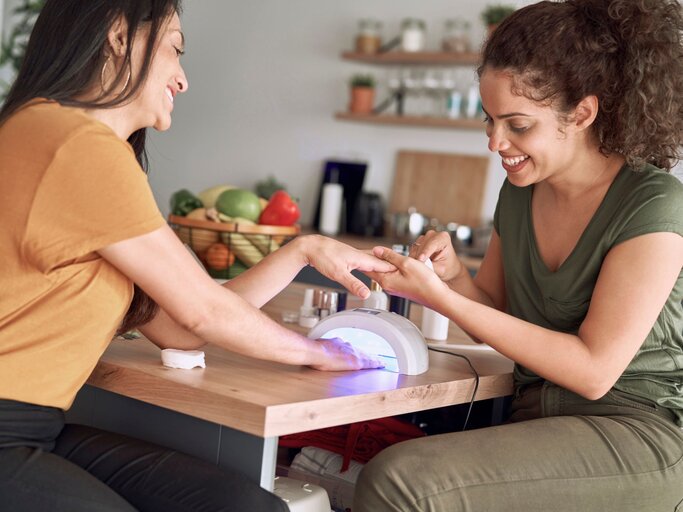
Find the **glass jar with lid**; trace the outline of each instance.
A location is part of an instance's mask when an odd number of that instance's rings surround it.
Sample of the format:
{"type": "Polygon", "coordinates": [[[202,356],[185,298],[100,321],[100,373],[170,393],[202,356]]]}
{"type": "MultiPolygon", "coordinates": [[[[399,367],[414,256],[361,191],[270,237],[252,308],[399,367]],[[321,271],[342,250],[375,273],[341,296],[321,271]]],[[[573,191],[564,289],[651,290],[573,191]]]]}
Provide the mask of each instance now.
{"type": "Polygon", "coordinates": [[[446,20],[444,27],[444,33],[442,41],[442,49],[447,52],[466,53],[471,51],[471,43],[470,32],[471,26],[470,22],[462,18],[456,18],[452,19],[446,20]]]}
{"type": "Polygon", "coordinates": [[[381,29],[382,25],[380,21],[368,18],[359,20],[358,27],[358,33],[355,42],[355,50],[360,53],[371,54],[377,53],[381,46],[381,29]]]}
{"type": "Polygon", "coordinates": [[[401,24],[401,47],[403,51],[410,52],[417,52],[425,50],[426,36],[426,25],[424,21],[416,18],[405,18],[401,24]]]}

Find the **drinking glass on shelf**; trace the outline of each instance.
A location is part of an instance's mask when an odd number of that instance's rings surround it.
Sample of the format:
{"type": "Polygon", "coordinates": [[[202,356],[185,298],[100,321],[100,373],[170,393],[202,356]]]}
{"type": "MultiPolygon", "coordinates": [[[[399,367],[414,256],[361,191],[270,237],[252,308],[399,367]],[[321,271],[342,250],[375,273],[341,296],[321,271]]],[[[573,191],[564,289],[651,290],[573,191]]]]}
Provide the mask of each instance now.
{"type": "Polygon", "coordinates": [[[424,76],[424,83],[425,103],[424,114],[432,116],[443,116],[442,85],[442,70],[426,69],[424,76]]]}
{"type": "Polygon", "coordinates": [[[444,72],[442,83],[444,95],[444,101],[443,105],[445,112],[445,116],[452,119],[456,119],[461,117],[462,97],[462,93],[460,89],[460,85],[457,78],[457,74],[453,69],[449,69],[444,72]]]}
{"type": "Polygon", "coordinates": [[[403,73],[403,83],[405,87],[405,93],[404,112],[406,115],[419,116],[423,114],[424,108],[422,101],[424,78],[424,73],[422,70],[415,68],[406,68],[403,73]]]}
{"type": "Polygon", "coordinates": [[[390,93],[394,94],[402,88],[403,84],[403,80],[402,75],[400,69],[393,68],[388,71],[387,76],[387,86],[390,93]]]}

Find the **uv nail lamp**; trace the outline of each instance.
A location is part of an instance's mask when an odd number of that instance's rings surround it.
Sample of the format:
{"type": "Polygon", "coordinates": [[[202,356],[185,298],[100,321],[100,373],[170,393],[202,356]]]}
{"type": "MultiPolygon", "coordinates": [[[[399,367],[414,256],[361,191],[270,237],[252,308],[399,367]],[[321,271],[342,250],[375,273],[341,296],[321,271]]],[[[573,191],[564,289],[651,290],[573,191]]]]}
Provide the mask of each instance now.
{"type": "Polygon", "coordinates": [[[406,318],[398,314],[376,309],[357,308],[333,314],[320,321],[308,334],[310,339],[331,338],[340,338],[350,343],[365,353],[381,360],[388,371],[409,375],[418,375],[428,370],[428,349],[424,338],[416,326],[406,318]]]}

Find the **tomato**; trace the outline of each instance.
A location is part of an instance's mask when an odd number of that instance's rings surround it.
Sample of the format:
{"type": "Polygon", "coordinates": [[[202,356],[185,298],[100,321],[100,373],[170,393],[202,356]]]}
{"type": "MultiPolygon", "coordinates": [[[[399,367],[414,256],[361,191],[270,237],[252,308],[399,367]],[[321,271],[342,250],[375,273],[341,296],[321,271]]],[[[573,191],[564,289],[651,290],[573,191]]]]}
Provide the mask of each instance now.
{"type": "Polygon", "coordinates": [[[208,266],[213,269],[218,270],[228,269],[235,261],[235,257],[226,245],[222,243],[214,243],[206,250],[205,258],[208,266]]]}
{"type": "Polygon", "coordinates": [[[271,197],[266,207],[261,214],[259,220],[259,224],[282,226],[290,226],[296,223],[300,216],[300,210],[298,205],[289,195],[285,190],[277,190],[271,197]]]}

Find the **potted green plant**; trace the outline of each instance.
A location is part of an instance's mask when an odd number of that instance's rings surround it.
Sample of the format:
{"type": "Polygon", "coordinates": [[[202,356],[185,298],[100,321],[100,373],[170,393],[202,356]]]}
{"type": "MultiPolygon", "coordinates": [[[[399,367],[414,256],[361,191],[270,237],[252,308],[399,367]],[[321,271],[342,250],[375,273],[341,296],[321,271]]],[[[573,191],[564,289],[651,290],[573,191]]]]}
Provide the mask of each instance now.
{"type": "Polygon", "coordinates": [[[481,16],[483,21],[486,25],[488,30],[488,35],[490,36],[498,25],[508,16],[516,10],[515,6],[502,4],[490,4],[482,11],[481,16]]]}
{"type": "MultiPolygon", "coordinates": [[[[44,4],[44,0],[22,0],[22,3],[13,8],[11,14],[18,18],[15,22],[9,24],[11,28],[7,37],[3,39],[0,45],[0,67],[9,66],[13,75],[16,75],[21,65],[30,34],[37,17],[44,4]]],[[[3,83],[2,88],[7,89],[9,84],[3,83]]]]}
{"type": "Polygon", "coordinates": [[[350,84],[350,101],[349,108],[350,112],[360,114],[368,114],[372,113],[374,105],[375,87],[376,82],[373,75],[367,74],[356,74],[351,77],[350,84]]]}

